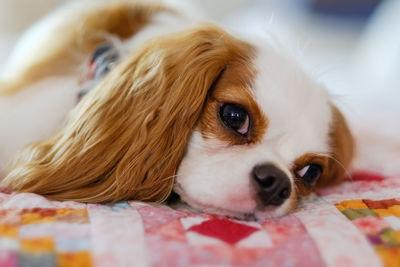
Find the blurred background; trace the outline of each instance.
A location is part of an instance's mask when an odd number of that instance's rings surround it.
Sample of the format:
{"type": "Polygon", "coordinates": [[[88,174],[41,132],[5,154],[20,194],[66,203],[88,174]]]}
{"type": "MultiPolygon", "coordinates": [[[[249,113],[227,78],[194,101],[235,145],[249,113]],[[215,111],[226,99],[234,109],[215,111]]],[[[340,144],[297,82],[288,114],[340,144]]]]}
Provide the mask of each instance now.
{"type": "MultiPolygon", "coordinates": [[[[269,36],[277,42],[288,48],[309,73],[329,88],[336,101],[345,112],[348,117],[356,135],[367,143],[363,148],[373,168],[377,168],[378,149],[385,149],[384,153],[400,159],[400,106],[398,102],[400,97],[400,0],[228,0],[173,0],[177,2],[183,2],[193,4],[208,18],[231,28],[247,32],[255,32],[269,36]]],[[[49,11],[69,0],[0,0],[0,64],[0,72],[13,45],[24,29],[49,11]]]]}

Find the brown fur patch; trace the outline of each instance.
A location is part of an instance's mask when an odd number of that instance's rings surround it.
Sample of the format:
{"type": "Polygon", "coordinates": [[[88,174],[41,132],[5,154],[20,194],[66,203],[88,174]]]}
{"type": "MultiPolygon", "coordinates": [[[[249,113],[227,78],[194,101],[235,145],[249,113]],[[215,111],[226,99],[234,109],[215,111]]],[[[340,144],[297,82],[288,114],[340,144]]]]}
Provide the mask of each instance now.
{"type": "Polygon", "coordinates": [[[151,40],[145,44],[122,62],[94,89],[75,108],[64,128],[50,140],[34,144],[23,151],[16,159],[13,169],[3,182],[18,191],[38,193],[57,200],[71,200],[87,202],[106,202],[130,199],[149,201],[162,201],[170,194],[176,171],[181,161],[190,134],[202,113],[210,89],[222,71],[232,62],[244,62],[249,60],[245,43],[231,36],[219,28],[210,26],[200,28],[151,40]]]}
{"type": "Polygon", "coordinates": [[[346,120],[343,115],[337,107],[333,105],[331,105],[333,117],[331,124],[330,139],[331,154],[329,158],[328,167],[328,172],[317,183],[317,187],[323,187],[335,184],[341,182],[346,175],[354,156],[355,146],[354,140],[350,130],[347,124],[346,120]]]}
{"type": "Polygon", "coordinates": [[[216,84],[208,100],[203,113],[199,121],[198,128],[204,138],[210,138],[219,140],[231,145],[238,145],[257,142],[261,140],[266,130],[268,124],[268,120],[265,116],[255,100],[251,90],[256,71],[251,63],[250,59],[253,55],[256,49],[247,44],[242,49],[248,53],[242,56],[248,59],[237,62],[231,62],[224,71],[216,84]],[[249,115],[250,119],[249,132],[246,136],[242,136],[225,126],[222,122],[219,116],[220,107],[225,103],[230,103],[237,104],[245,108],[249,115]]]}
{"type": "Polygon", "coordinates": [[[32,51],[34,59],[29,62],[29,57],[15,80],[0,83],[0,95],[7,95],[15,93],[21,90],[26,86],[36,82],[46,77],[57,75],[77,74],[79,70],[79,66],[92,52],[100,43],[106,42],[109,35],[114,35],[121,39],[129,38],[150,22],[153,15],[163,11],[173,12],[161,5],[129,1],[115,1],[105,5],[101,4],[96,8],[92,9],[88,9],[85,13],[72,19],[67,20],[61,25],[48,34],[49,39],[45,41],[46,46],[40,48],[40,51],[32,51]]]}

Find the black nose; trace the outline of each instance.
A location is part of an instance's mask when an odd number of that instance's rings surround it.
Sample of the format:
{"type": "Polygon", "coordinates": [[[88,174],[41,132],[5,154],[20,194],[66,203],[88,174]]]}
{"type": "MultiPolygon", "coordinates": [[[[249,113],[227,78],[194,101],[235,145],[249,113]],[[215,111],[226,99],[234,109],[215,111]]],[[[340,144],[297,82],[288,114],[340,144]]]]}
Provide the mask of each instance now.
{"type": "Polygon", "coordinates": [[[280,205],[287,199],[288,199],[291,193],[291,184],[289,179],[287,175],[282,171],[278,168],[271,164],[267,164],[254,167],[252,172],[253,178],[255,182],[259,197],[264,205],[271,205],[276,206],[280,205]]]}

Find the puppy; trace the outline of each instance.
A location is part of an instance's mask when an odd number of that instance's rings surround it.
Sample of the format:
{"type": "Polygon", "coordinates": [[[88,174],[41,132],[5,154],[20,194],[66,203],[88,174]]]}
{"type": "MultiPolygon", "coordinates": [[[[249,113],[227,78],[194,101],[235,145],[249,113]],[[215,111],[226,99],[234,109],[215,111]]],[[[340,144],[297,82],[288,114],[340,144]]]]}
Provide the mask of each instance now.
{"type": "Polygon", "coordinates": [[[37,141],[16,154],[2,184],[16,191],[37,193],[52,199],[99,203],[132,200],[163,202],[174,191],[188,204],[200,210],[242,218],[261,218],[286,214],[296,208],[299,198],[310,193],[313,189],[339,182],[344,176],[353,156],[353,139],[343,116],[333,103],[325,88],[312,80],[293,62],[260,37],[246,37],[228,32],[214,25],[197,23],[188,15],[165,5],[126,1],[109,2],[105,1],[85,2],[80,1],[63,8],[38,23],[24,36],[15,50],[0,86],[3,111],[15,117],[3,119],[2,124],[7,134],[0,135],[0,141],[4,151],[0,151],[3,163],[26,142],[37,141]],[[88,67],[82,67],[89,61],[88,67]]]}

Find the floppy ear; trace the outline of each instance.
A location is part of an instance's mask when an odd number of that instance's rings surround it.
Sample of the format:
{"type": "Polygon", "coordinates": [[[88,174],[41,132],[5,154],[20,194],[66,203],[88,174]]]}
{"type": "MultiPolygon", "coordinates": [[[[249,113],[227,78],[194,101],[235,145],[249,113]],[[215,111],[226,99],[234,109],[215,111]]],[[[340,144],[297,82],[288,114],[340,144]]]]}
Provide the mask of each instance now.
{"type": "Polygon", "coordinates": [[[352,161],[354,154],[355,147],[353,137],[345,119],[343,115],[337,107],[331,104],[332,112],[332,120],[331,125],[330,136],[331,156],[327,160],[327,161],[323,175],[319,180],[316,187],[322,187],[338,183],[345,177],[349,167],[352,161]]]}
{"type": "Polygon", "coordinates": [[[14,168],[3,181],[14,190],[37,193],[58,200],[73,200],[87,202],[104,202],[131,199],[147,201],[163,201],[171,192],[175,173],[183,155],[191,131],[200,116],[209,90],[223,69],[233,61],[248,61],[250,46],[232,37],[218,28],[211,26],[149,41],[117,66],[100,84],[83,99],[73,111],[63,129],[51,139],[31,145],[20,154],[15,161],[14,168]]]}

